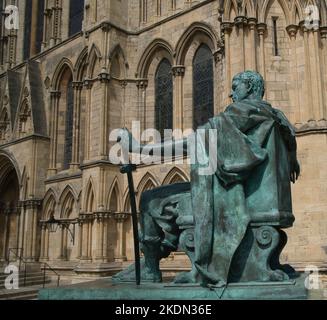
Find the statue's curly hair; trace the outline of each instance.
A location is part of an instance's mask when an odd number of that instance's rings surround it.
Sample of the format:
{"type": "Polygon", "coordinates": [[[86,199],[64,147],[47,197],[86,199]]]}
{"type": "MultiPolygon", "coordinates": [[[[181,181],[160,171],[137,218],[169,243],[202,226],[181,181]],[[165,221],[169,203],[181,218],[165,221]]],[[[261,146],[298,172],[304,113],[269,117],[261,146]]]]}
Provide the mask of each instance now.
{"type": "Polygon", "coordinates": [[[263,98],[265,93],[265,82],[262,76],[257,72],[247,70],[249,71],[242,72],[238,74],[234,77],[234,80],[240,80],[247,83],[252,87],[253,93],[261,98],[263,98]]]}

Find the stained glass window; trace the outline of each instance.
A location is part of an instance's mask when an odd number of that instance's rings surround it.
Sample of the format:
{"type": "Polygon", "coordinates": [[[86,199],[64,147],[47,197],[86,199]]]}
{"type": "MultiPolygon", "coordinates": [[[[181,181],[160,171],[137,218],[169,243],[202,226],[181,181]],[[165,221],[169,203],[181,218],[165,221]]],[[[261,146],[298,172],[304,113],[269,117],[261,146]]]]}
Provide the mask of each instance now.
{"type": "Polygon", "coordinates": [[[70,8],[69,27],[69,36],[71,36],[75,34],[80,32],[82,29],[82,25],[84,14],[84,0],[70,0],[70,8]]]}
{"type": "Polygon", "coordinates": [[[279,56],[278,38],[278,24],[277,26],[278,17],[272,17],[273,27],[273,35],[274,51],[274,56],[279,56]]]}
{"type": "Polygon", "coordinates": [[[65,123],[65,136],[64,157],[64,161],[63,166],[64,166],[63,170],[69,169],[69,166],[72,160],[72,153],[73,131],[73,127],[74,105],[74,95],[72,79],[70,79],[70,80],[67,87],[67,95],[66,97],[67,101],[67,105],[65,123]]]}
{"type": "Polygon", "coordinates": [[[1,11],[0,18],[0,65],[4,64],[3,63],[3,21],[4,18],[2,14],[3,8],[3,0],[0,0],[0,13],[1,11]]]}
{"type": "Polygon", "coordinates": [[[201,45],[197,51],[194,58],[193,65],[193,125],[195,130],[200,126],[208,122],[208,120],[214,116],[214,106],[213,73],[213,56],[211,51],[207,45],[201,45]]]}
{"type": "Polygon", "coordinates": [[[25,11],[24,30],[24,37],[23,52],[23,56],[24,60],[25,60],[29,59],[30,55],[31,41],[31,33],[32,5],[26,5],[25,11]]]}
{"type": "Polygon", "coordinates": [[[172,68],[171,64],[167,59],[163,59],[160,63],[157,70],[155,78],[155,95],[156,99],[155,104],[155,118],[156,128],[161,134],[162,140],[164,137],[164,129],[173,129],[173,85],[172,68]]]}
{"type": "Polygon", "coordinates": [[[44,9],[45,1],[43,0],[39,0],[38,3],[38,12],[37,21],[36,40],[36,45],[35,43],[36,49],[36,53],[37,53],[41,52],[42,42],[43,42],[43,38],[44,16],[44,9]]]}

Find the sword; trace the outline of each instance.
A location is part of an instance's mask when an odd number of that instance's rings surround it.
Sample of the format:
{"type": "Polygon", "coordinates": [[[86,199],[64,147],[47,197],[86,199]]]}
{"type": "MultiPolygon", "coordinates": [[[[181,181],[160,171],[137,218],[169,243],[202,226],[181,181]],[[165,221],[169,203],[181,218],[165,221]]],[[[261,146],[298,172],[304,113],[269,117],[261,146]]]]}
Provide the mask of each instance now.
{"type": "Polygon", "coordinates": [[[141,282],[141,277],[140,254],[139,242],[138,225],[138,221],[136,203],[135,191],[134,186],[133,175],[132,173],[137,170],[137,166],[133,164],[126,164],[128,165],[123,165],[120,171],[123,174],[127,174],[130,197],[130,201],[132,213],[133,227],[134,242],[135,264],[136,281],[136,285],[139,286],[141,282]]]}

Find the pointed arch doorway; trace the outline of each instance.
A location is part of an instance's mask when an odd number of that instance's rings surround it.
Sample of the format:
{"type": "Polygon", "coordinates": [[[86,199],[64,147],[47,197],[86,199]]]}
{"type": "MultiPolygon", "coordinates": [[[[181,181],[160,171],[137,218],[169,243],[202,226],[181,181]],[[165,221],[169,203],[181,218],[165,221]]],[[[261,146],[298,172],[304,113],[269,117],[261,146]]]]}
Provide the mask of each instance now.
{"type": "Polygon", "coordinates": [[[11,248],[17,250],[18,246],[19,224],[19,179],[15,167],[8,157],[0,154],[0,261],[7,261],[9,257],[9,252],[11,248]]]}

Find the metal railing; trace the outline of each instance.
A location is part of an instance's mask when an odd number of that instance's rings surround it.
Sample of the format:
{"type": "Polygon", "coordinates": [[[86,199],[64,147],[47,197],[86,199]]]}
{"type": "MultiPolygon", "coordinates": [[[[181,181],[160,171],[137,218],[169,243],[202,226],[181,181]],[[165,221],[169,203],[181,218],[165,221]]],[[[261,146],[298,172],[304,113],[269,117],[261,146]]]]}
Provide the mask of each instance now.
{"type": "Polygon", "coordinates": [[[54,273],[57,277],[57,287],[61,286],[60,285],[60,276],[53,268],[52,269],[50,265],[46,263],[42,263],[43,265],[43,288],[45,288],[46,276],[46,271],[48,270],[54,273]]]}
{"type": "MultiPolygon", "coordinates": [[[[11,262],[10,257],[12,253],[15,257],[16,259],[16,263],[18,259],[19,265],[19,274],[21,274],[22,268],[22,263],[24,266],[24,276],[23,280],[24,284],[24,287],[26,287],[27,277],[27,265],[32,264],[34,264],[32,262],[28,262],[24,260],[23,255],[23,249],[21,248],[10,248],[9,250],[8,248],[8,253],[7,262],[9,263],[11,262]]],[[[47,271],[51,271],[57,278],[57,287],[61,286],[60,285],[60,276],[51,266],[46,263],[42,263],[43,267],[43,268],[40,269],[43,271],[43,288],[45,288],[47,271]]]]}

